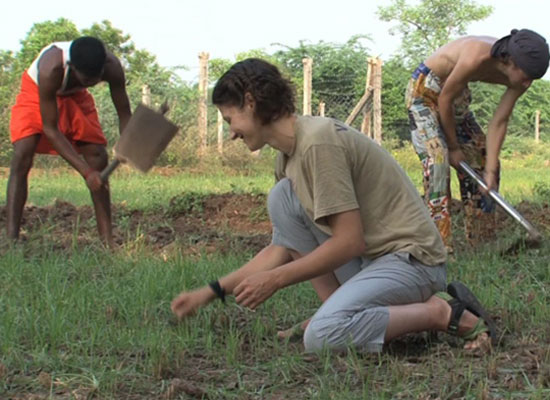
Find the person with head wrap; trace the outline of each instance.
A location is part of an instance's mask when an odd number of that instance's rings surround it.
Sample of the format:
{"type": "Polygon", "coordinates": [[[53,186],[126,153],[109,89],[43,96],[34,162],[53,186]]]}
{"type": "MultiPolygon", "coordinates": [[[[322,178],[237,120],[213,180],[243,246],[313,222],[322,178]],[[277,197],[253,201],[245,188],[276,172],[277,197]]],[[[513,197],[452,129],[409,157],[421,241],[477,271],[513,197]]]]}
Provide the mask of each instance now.
{"type": "Polygon", "coordinates": [[[550,57],[549,48],[545,38],[530,29],[514,30],[510,34],[499,39],[486,36],[469,36],[460,38],[441,47],[424,61],[413,73],[407,89],[406,99],[413,145],[423,165],[424,174],[425,201],[448,250],[452,252],[451,218],[450,165],[457,169],[465,215],[465,230],[468,241],[473,244],[492,230],[491,218],[494,205],[470,177],[462,173],[459,166],[461,161],[466,161],[474,170],[483,175],[489,189],[499,189],[499,154],[506,132],[509,119],[517,100],[530,86],[533,80],[541,78],[547,71],[550,57]],[[476,81],[504,85],[506,89],[488,126],[486,138],[469,108],[471,97],[468,84],[476,81]]]}
{"type": "Polygon", "coordinates": [[[545,39],[536,32],[526,29],[519,30],[513,29],[510,34],[504,37],[495,42],[491,49],[491,57],[507,60],[508,56],[526,75],[532,79],[539,79],[545,74],[548,67],[548,58],[549,60],[548,45],[545,39]]]}

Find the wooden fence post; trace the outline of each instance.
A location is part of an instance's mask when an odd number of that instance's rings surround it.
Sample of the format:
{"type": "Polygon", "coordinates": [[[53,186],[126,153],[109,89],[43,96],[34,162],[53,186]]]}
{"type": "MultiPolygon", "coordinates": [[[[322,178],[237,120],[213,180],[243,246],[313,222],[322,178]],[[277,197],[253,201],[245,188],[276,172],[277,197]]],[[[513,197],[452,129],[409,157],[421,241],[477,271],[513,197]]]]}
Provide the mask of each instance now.
{"type": "Polygon", "coordinates": [[[345,124],[350,125],[351,125],[356,118],[358,116],[362,109],[364,109],[367,103],[371,97],[372,95],[372,88],[368,88],[365,92],[359,101],[345,121],[345,124]]]}
{"type": "Polygon", "coordinates": [[[367,58],[367,73],[365,89],[364,93],[349,115],[344,122],[348,125],[351,125],[355,120],[361,111],[363,111],[363,120],[361,126],[361,130],[363,133],[367,133],[370,138],[370,131],[373,97],[373,86],[371,82],[372,80],[372,71],[374,62],[372,58],[367,58]]]}
{"type": "Polygon", "coordinates": [[[208,68],[209,52],[201,52],[199,55],[199,94],[198,117],[199,148],[199,154],[205,154],[207,147],[207,105],[208,83],[208,68]]]}
{"type": "Polygon", "coordinates": [[[324,117],[325,115],[325,102],[323,101],[322,100],[319,104],[319,116],[324,117]]]}
{"type": "Polygon", "coordinates": [[[380,58],[376,58],[375,61],[373,73],[373,123],[374,139],[378,144],[382,144],[382,117],[381,102],[382,80],[382,61],[380,58]]]}
{"type": "Polygon", "coordinates": [[[536,110],[535,117],[535,142],[538,143],[539,143],[540,139],[540,110],[536,110]]]}
{"type": "Polygon", "coordinates": [[[142,87],[142,103],[147,106],[151,106],[151,94],[149,86],[146,84],[145,83],[142,87]]]}
{"type": "Polygon", "coordinates": [[[303,58],[302,60],[304,69],[303,70],[303,76],[304,80],[303,87],[303,115],[311,115],[312,111],[311,103],[312,95],[312,68],[313,60],[310,58],[303,58]]]}
{"type": "MultiPolygon", "coordinates": [[[[372,132],[371,128],[372,122],[372,108],[364,107],[363,120],[361,126],[361,132],[365,133],[367,136],[372,138],[372,132]]],[[[367,73],[366,78],[365,91],[367,91],[373,87],[372,80],[373,58],[369,57],[367,60],[367,73]]]]}
{"type": "Polygon", "coordinates": [[[223,154],[223,117],[220,111],[218,109],[217,114],[217,148],[219,155],[223,154]]]}
{"type": "Polygon", "coordinates": [[[372,108],[368,109],[365,106],[365,112],[361,127],[361,132],[363,132],[367,137],[372,138],[373,136],[371,126],[372,128],[372,108]]]}

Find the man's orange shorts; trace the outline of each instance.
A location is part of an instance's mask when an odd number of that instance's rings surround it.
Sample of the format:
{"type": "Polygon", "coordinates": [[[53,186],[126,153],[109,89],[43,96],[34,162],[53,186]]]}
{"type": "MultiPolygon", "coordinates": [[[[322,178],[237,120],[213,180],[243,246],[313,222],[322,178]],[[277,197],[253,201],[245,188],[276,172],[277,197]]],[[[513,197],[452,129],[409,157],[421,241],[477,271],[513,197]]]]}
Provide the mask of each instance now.
{"type": "MultiPolygon", "coordinates": [[[[76,148],[76,142],[85,142],[106,145],[107,141],[102,131],[99,121],[97,112],[93,98],[87,90],[84,89],[67,96],[57,96],[58,116],[58,128],[76,148]]],[[[12,143],[29,136],[37,134],[41,135],[36,151],[37,153],[52,154],[57,154],[44,134],[39,101],[39,90],[37,85],[25,71],[22,77],[20,92],[12,109],[10,127],[12,143]]]]}

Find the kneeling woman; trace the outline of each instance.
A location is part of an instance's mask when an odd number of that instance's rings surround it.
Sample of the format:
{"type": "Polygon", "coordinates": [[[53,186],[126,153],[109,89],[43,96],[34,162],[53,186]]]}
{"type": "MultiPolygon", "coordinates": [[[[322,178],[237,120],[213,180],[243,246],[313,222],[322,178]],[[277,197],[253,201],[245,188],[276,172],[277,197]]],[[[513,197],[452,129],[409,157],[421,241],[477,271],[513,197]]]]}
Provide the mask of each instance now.
{"type": "Polygon", "coordinates": [[[307,324],[304,334],[304,344],[307,351],[317,351],[325,347],[340,351],[350,346],[366,351],[380,351],[384,343],[402,334],[427,330],[449,331],[472,341],[467,346],[475,348],[489,342],[489,334],[494,337],[493,323],[470,291],[460,283],[451,283],[446,294],[446,252],[439,233],[414,186],[400,166],[384,149],[361,133],[333,119],[295,115],[293,88],[274,66],[260,59],[247,59],[232,66],[219,80],[213,92],[213,101],[229,124],[232,139],[241,138],[252,152],[267,144],[279,151],[276,169],[277,182],[268,196],[268,208],[273,228],[272,242],[245,265],[217,281],[197,290],[182,293],[172,301],[172,310],[180,318],[193,314],[198,308],[225,294],[233,294],[239,304],[254,309],[280,289],[309,279],[323,304],[307,324]]]}

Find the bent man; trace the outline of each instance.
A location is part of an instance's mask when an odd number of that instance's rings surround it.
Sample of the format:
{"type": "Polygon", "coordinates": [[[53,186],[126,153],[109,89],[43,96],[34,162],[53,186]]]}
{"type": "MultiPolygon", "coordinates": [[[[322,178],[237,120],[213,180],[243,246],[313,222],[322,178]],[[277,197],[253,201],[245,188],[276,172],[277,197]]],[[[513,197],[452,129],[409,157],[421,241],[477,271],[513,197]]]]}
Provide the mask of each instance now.
{"type": "Polygon", "coordinates": [[[452,252],[451,218],[450,165],[457,169],[462,200],[466,216],[466,232],[468,240],[473,243],[480,239],[485,225],[487,233],[492,228],[489,215],[495,208],[489,197],[482,193],[473,179],[460,172],[460,162],[465,161],[485,179],[489,189],[499,189],[499,153],[506,134],[508,122],[517,100],[529,87],[534,79],[539,79],[545,74],[549,64],[549,50],[545,39],[533,31],[522,29],[500,39],[484,36],[467,36],[446,44],[429,57],[413,73],[407,92],[406,100],[413,145],[423,165],[425,198],[430,213],[440,232],[448,250],[452,252]],[[489,124],[486,138],[470,110],[471,94],[467,84],[476,81],[502,85],[507,87],[489,124]]]}
{"type": "Polygon", "coordinates": [[[108,158],[105,146],[107,142],[101,128],[93,98],[86,88],[105,80],[109,85],[112,100],[118,115],[120,132],[124,129],[131,115],[130,107],[125,85],[125,77],[120,61],[110,52],[106,50],[103,43],[96,38],[84,36],[70,42],[57,42],[46,46],[23,74],[20,92],[12,109],[10,128],[14,152],[11,164],[7,190],[7,237],[15,240],[19,237],[22,215],[28,192],[28,177],[35,153],[59,154],[82,175],[91,193],[100,237],[107,245],[112,245],[112,231],[109,188],[101,180],[99,172],[107,165],[108,158]]]}

